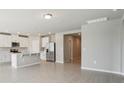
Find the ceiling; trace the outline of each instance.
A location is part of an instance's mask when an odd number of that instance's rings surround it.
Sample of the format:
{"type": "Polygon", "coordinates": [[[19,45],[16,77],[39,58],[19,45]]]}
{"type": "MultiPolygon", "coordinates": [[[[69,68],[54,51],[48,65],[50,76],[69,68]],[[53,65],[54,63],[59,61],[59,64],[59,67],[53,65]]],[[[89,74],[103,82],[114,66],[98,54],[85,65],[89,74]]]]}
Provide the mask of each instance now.
{"type": "Polygon", "coordinates": [[[81,25],[86,23],[86,21],[98,18],[104,17],[108,17],[112,19],[119,18],[121,18],[124,12],[124,10],[113,11],[112,9],[84,9],[76,10],[70,9],[62,10],[52,10],[32,9],[26,10],[28,9],[17,9],[13,10],[0,10],[0,32],[3,32],[18,33],[16,32],[28,34],[29,33],[42,33],[55,32],[68,31],[73,29],[77,29],[81,28],[81,25]],[[51,13],[53,15],[52,19],[47,20],[45,19],[44,19],[43,15],[48,13],[51,13]]]}

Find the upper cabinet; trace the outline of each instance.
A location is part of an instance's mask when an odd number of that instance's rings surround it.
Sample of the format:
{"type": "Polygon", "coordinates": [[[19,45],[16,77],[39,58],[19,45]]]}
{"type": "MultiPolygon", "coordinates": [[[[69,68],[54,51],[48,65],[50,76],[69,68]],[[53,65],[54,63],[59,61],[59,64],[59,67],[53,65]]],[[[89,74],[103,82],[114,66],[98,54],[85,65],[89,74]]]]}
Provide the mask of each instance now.
{"type": "Polygon", "coordinates": [[[42,47],[45,47],[43,48],[47,47],[47,46],[49,42],[49,37],[48,36],[46,37],[42,37],[42,47]]]}
{"type": "Polygon", "coordinates": [[[22,37],[18,37],[20,38],[18,39],[20,43],[20,47],[29,47],[29,38],[22,37]]]}
{"type": "Polygon", "coordinates": [[[0,35],[0,47],[11,47],[11,34],[10,36],[8,35],[0,35]]]}
{"type": "Polygon", "coordinates": [[[18,35],[12,35],[11,38],[11,42],[20,42],[18,35]]]}
{"type": "Polygon", "coordinates": [[[29,38],[27,37],[20,37],[17,35],[1,35],[0,33],[0,47],[13,47],[11,46],[12,42],[16,42],[20,43],[20,47],[29,47],[29,38]]]}
{"type": "Polygon", "coordinates": [[[37,36],[30,36],[29,39],[30,43],[29,41],[29,49],[30,53],[40,53],[40,37],[39,36],[35,37],[37,36]]]}
{"type": "Polygon", "coordinates": [[[29,38],[27,37],[22,36],[24,35],[17,36],[19,35],[13,35],[12,38],[12,42],[16,42],[20,43],[20,47],[29,47],[29,38]]]}

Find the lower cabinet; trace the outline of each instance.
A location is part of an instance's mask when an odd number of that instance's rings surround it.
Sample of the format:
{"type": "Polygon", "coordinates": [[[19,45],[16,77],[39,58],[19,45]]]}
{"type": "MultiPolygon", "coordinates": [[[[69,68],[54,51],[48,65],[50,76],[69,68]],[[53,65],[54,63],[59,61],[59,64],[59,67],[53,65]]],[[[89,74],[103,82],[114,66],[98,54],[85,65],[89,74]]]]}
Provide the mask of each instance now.
{"type": "Polygon", "coordinates": [[[20,47],[29,47],[29,39],[27,38],[19,37],[20,47]]]}
{"type": "Polygon", "coordinates": [[[11,47],[11,36],[1,35],[0,36],[0,47],[11,47]]]}
{"type": "Polygon", "coordinates": [[[11,55],[7,54],[0,54],[0,62],[11,62],[11,55]]]}
{"type": "Polygon", "coordinates": [[[46,51],[42,51],[40,54],[40,59],[46,61],[46,51]]]}

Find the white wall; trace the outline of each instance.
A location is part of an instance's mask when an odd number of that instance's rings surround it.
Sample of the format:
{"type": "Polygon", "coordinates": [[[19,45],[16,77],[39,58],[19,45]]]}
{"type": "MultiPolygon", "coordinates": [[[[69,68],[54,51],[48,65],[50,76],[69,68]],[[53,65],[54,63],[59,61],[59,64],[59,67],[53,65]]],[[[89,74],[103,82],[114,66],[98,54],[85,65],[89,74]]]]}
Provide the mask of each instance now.
{"type": "MultiPolygon", "coordinates": [[[[121,59],[122,63],[121,61],[122,68],[121,66],[121,70],[124,74],[124,22],[123,20],[121,27],[121,56],[122,54],[121,59]]],[[[123,19],[124,21],[124,18],[123,19]]]]}
{"type": "Polygon", "coordinates": [[[78,30],[73,30],[64,32],[56,33],[56,62],[59,63],[64,63],[64,47],[63,49],[64,45],[64,34],[68,34],[73,33],[81,32],[81,29],[76,29],[78,30]]]}
{"type": "Polygon", "coordinates": [[[82,26],[82,35],[84,40],[82,40],[82,44],[84,44],[84,49],[82,49],[82,54],[83,52],[84,56],[81,56],[85,59],[82,62],[82,68],[84,67],[96,69],[109,70],[109,71],[120,72],[121,64],[121,58],[120,41],[120,33],[121,19],[115,19],[117,20],[106,21],[104,22],[94,23],[82,26]]]}
{"type": "Polygon", "coordinates": [[[59,63],[64,63],[63,49],[63,33],[57,33],[56,36],[56,62],[59,63]]]}

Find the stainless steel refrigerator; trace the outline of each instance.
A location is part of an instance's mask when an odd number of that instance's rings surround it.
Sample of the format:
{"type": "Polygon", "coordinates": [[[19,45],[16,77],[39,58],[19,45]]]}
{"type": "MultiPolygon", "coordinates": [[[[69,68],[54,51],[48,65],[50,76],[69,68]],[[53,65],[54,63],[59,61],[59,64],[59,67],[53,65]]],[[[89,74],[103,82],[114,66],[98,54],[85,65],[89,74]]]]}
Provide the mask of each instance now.
{"type": "Polygon", "coordinates": [[[48,48],[46,52],[46,60],[49,62],[55,62],[56,60],[56,53],[55,49],[56,51],[55,43],[54,42],[50,42],[48,46],[48,48]]]}

